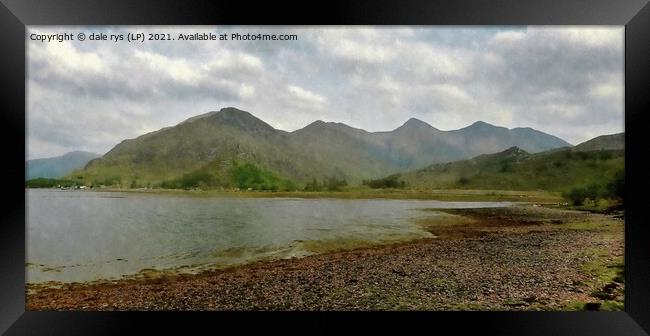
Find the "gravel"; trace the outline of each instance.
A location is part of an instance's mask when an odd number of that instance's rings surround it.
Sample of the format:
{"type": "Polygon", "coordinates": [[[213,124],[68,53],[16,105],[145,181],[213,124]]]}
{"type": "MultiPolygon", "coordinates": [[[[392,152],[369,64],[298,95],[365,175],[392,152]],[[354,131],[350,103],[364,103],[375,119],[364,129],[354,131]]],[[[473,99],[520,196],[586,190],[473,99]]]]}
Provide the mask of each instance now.
{"type": "MultiPolygon", "coordinates": [[[[194,275],[167,275],[159,278],[95,284],[62,284],[57,288],[32,286],[27,297],[27,310],[563,310],[571,302],[599,302],[591,293],[603,286],[596,276],[584,271],[584,265],[601,259],[613,262],[623,256],[623,221],[609,216],[551,209],[527,207],[515,207],[504,209],[446,210],[450,215],[472,219],[471,223],[459,224],[454,228],[464,233],[392,245],[323,254],[296,259],[262,262],[194,275]],[[567,223],[576,221],[600,221],[609,229],[567,229],[567,223]]],[[[433,233],[448,232],[450,228],[429,223],[427,227],[433,233]]],[[[610,284],[608,288],[624,288],[624,284],[610,284]]]]}

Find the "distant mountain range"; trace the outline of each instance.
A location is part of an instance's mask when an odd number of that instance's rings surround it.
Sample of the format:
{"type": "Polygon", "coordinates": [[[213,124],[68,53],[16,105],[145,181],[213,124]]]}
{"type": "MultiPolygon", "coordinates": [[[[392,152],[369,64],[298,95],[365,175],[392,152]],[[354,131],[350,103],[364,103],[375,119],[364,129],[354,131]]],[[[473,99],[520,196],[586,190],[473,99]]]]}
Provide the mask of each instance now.
{"type": "Polygon", "coordinates": [[[529,128],[506,129],[480,121],[459,130],[443,131],[413,117],[395,130],[383,132],[369,132],[340,123],[316,121],[299,130],[288,132],[276,129],[247,112],[230,107],[190,118],[177,125],[146,134],[134,139],[124,140],[100,158],[90,161],[84,169],[75,172],[72,177],[88,182],[153,185],[191,175],[210,180],[209,185],[231,185],[233,163],[247,162],[279,178],[304,183],[316,178],[336,177],[354,182],[423,167],[432,163],[446,162],[470,158],[481,154],[498,152],[514,146],[533,153],[572,145],[557,137],[529,128]]]}
{"type": "Polygon", "coordinates": [[[36,159],[26,161],[26,179],[31,179],[40,177],[47,178],[58,178],[67,175],[73,171],[73,170],[82,168],[91,160],[100,157],[101,155],[89,152],[79,151],[73,151],[57,157],[36,159]]]}

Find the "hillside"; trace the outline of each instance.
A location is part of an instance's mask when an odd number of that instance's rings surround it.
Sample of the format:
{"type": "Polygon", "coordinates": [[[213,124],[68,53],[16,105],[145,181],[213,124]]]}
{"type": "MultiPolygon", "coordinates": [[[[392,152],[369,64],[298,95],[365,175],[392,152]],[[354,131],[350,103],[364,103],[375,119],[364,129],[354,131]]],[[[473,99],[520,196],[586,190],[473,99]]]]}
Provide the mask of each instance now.
{"type": "Polygon", "coordinates": [[[80,151],[73,151],[57,157],[30,160],[26,161],[26,180],[40,177],[45,178],[56,178],[64,176],[76,169],[82,168],[91,160],[101,156],[98,154],[80,151]]]}
{"type": "Polygon", "coordinates": [[[112,185],[116,184],[129,185],[133,183],[143,186],[149,185],[154,186],[163,182],[192,176],[211,187],[221,186],[234,187],[232,172],[235,163],[251,163],[275,179],[285,179],[303,183],[312,179],[334,176],[351,180],[359,179],[366,173],[377,176],[391,172],[391,167],[383,162],[376,162],[366,154],[365,148],[353,139],[326,128],[321,128],[317,123],[302,130],[291,133],[275,129],[249,113],[232,108],[228,108],[186,120],[178,125],[144,135],[135,139],[125,140],[99,159],[91,161],[83,170],[74,173],[71,177],[95,184],[112,185]]]}
{"type": "Polygon", "coordinates": [[[603,135],[584,142],[577,145],[573,148],[576,151],[583,151],[606,150],[624,150],[625,146],[625,133],[617,133],[619,134],[603,135]]]}
{"type": "Polygon", "coordinates": [[[426,168],[403,174],[400,178],[411,188],[424,189],[453,188],[476,189],[568,191],[572,188],[588,186],[595,183],[605,183],[614,179],[616,175],[624,169],[624,152],[620,150],[604,151],[574,151],[570,149],[556,150],[533,154],[527,152],[517,147],[513,147],[505,151],[494,154],[480,155],[472,159],[440,164],[433,164],[426,168]]]}
{"type": "Polygon", "coordinates": [[[258,170],[251,179],[255,187],[266,184],[304,184],[315,178],[321,180],[330,177],[346,180],[350,183],[359,183],[362,179],[379,177],[401,171],[423,167],[430,163],[468,158],[479,154],[499,151],[512,146],[519,146],[532,152],[571,145],[560,139],[532,129],[507,129],[480,122],[460,130],[441,131],[420,120],[411,119],[393,131],[385,132],[369,132],[340,123],[316,121],[299,130],[288,132],[276,129],[247,112],[230,107],[193,117],[172,127],[167,127],[134,139],[124,140],[101,158],[92,161],[83,169],[71,174],[70,178],[89,184],[136,186],[183,185],[188,186],[219,187],[247,186],[251,183],[235,183],[233,168],[250,164],[258,170]]]}

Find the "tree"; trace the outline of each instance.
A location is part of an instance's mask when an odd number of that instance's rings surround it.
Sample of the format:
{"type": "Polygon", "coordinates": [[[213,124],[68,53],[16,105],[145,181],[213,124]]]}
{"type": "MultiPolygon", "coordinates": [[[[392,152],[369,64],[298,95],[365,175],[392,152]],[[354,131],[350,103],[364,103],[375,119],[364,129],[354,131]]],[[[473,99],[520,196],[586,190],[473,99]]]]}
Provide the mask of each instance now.
{"type": "Polygon", "coordinates": [[[564,195],[571,200],[572,204],[578,206],[583,205],[586,195],[585,189],[581,188],[574,188],[564,195]]]}
{"type": "Polygon", "coordinates": [[[467,177],[461,177],[460,179],[459,177],[458,184],[461,185],[465,185],[469,184],[470,181],[469,180],[467,177]]]}
{"type": "Polygon", "coordinates": [[[313,178],[312,182],[308,182],[305,186],[304,190],[307,191],[321,191],[321,187],[318,183],[316,179],[317,178],[313,178]]]}
{"type": "Polygon", "coordinates": [[[344,179],[339,179],[335,177],[332,177],[328,178],[325,184],[327,188],[328,191],[340,191],[342,187],[347,186],[347,181],[344,179]]]}
{"type": "Polygon", "coordinates": [[[624,201],[625,187],[625,171],[620,169],[616,174],[613,181],[610,182],[606,187],[607,193],[610,197],[614,197],[624,201]]]}
{"type": "Polygon", "coordinates": [[[365,180],[361,183],[368,186],[372,188],[401,188],[405,187],[406,183],[404,181],[400,181],[399,179],[401,175],[399,174],[394,174],[387,177],[379,179],[373,180],[365,180]]]}

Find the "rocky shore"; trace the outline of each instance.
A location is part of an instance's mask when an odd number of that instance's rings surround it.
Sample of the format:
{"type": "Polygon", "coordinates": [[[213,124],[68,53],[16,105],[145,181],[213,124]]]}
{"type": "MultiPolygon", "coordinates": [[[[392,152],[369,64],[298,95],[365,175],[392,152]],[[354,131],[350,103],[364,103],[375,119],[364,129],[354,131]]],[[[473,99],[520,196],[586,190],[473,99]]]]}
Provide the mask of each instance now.
{"type": "Polygon", "coordinates": [[[87,284],[62,284],[59,288],[28,286],[27,310],[534,310],[623,309],[624,280],[623,275],[623,220],[613,216],[528,205],[506,208],[441,210],[447,214],[421,223],[437,237],[392,245],[337,252],[294,259],[263,262],[193,275],[168,275],[147,279],[87,284]]]}

